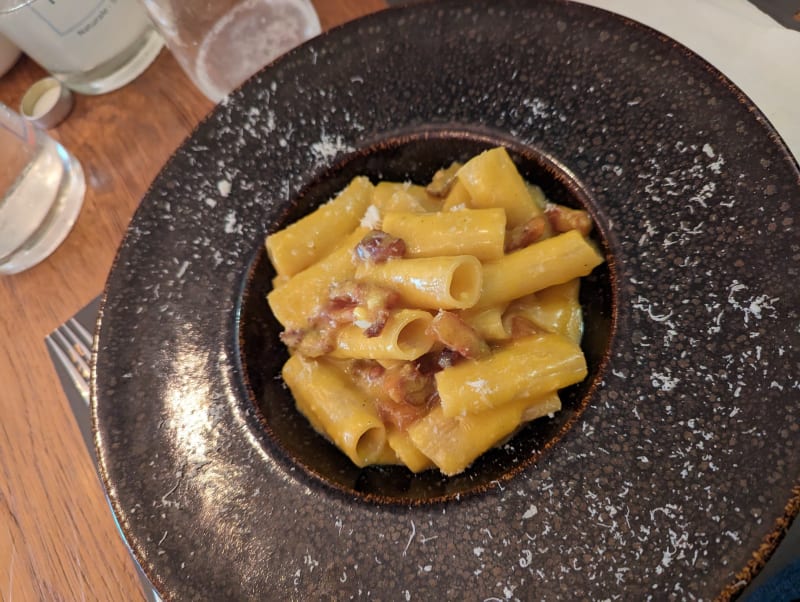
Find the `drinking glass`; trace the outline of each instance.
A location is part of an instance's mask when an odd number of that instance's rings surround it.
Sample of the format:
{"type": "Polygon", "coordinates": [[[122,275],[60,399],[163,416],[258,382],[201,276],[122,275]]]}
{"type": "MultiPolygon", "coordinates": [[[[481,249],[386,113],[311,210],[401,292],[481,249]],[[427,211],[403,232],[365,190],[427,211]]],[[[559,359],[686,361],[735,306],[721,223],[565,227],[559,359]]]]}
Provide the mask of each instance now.
{"type": "Polygon", "coordinates": [[[119,88],[132,80],[145,70],[156,57],[163,46],[163,41],[153,27],[143,7],[135,0],[0,0],[0,31],[32,59],[70,88],[85,94],[100,94],[119,88]]]}
{"type": "Polygon", "coordinates": [[[171,52],[194,83],[211,101],[218,102],[252,75],[285,51],[320,33],[320,24],[313,6],[309,0],[220,0],[210,3],[205,0],[142,0],[171,52]]]}
{"type": "Polygon", "coordinates": [[[62,243],[74,225],[83,202],[86,186],[81,164],[56,141],[4,105],[0,102],[0,274],[13,274],[29,268],[45,259],[62,243]]]}

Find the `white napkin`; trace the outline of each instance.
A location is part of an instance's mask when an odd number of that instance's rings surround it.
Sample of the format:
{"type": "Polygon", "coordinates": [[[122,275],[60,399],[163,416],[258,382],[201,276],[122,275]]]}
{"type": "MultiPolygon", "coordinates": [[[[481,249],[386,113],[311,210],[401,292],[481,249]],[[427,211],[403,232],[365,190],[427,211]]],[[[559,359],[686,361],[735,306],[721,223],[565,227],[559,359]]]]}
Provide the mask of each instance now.
{"type": "Polygon", "coordinates": [[[640,0],[580,0],[585,3],[623,15],[647,25],[671,37],[688,47],[713,65],[744,91],[769,120],[783,138],[796,158],[800,160],[800,42],[800,32],[785,28],[746,0],[671,0],[667,2],[640,0]]]}

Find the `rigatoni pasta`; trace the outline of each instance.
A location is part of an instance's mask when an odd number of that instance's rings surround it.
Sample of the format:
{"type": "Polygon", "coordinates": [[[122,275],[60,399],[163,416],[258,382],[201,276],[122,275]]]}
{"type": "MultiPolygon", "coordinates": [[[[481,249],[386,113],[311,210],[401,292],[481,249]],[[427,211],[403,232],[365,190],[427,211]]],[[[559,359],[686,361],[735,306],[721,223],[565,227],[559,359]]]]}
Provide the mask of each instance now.
{"type": "Polygon", "coordinates": [[[409,306],[430,309],[462,309],[474,306],[481,295],[483,271],[480,261],[471,255],[459,255],[405,259],[397,259],[380,263],[364,262],[356,269],[356,278],[368,282],[388,287],[398,292],[403,302],[409,306]]]}
{"type": "Polygon", "coordinates": [[[293,225],[268,236],[265,244],[278,274],[267,301],[284,330],[281,335],[291,354],[281,373],[299,408],[316,430],[335,444],[358,466],[401,463],[414,472],[436,468],[448,476],[460,473],[484,452],[510,436],[527,421],[560,411],[559,389],[584,380],[588,369],[581,349],[582,313],[578,298],[579,280],[604,260],[588,236],[592,224],[586,212],[549,203],[539,188],[523,179],[505,149],[498,147],[439,171],[427,186],[397,182],[372,183],[360,176],[331,201],[293,225]]]}
{"type": "Polygon", "coordinates": [[[542,214],[543,210],[535,201],[527,185],[504,148],[499,147],[484,152],[469,160],[457,173],[458,180],[462,183],[469,197],[469,206],[477,208],[499,207],[505,210],[508,224],[512,227],[525,223],[534,217],[542,214]]]}
{"type": "Polygon", "coordinates": [[[436,407],[427,415],[409,427],[408,437],[421,453],[428,457],[446,474],[459,474],[484,452],[506,438],[518,428],[526,412],[540,417],[560,410],[561,404],[557,393],[553,391],[539,398],[521,398],[490,410],[451,417],[446,416],[442,407],[436,407]]]}
{"type": "Polygon", "coordinates": [[[373,187],[366,177],[357,177],[335,198],[317,210],[269,237],[266,246],[269,257],[279,275],[292,276],[329,254],[359,223],[367,207],[372,203],[373,187]]]}
{"type": "Polygon", "coordinates": [[[401,309],[390,313],[380,333],[371,337],[355,323],[344,326],[339,330],[336,341],[336,347],[329,353],[333,357],[347,359],[401,360],[414,360],[426,353],[433,347],[434,339],[429,330],[432,319],[431,313],[421,310],[401,309]]]}
{"type": "Polygon", "coordinates": [[[276,318],[286,328],[296,327],[301,328],[305,326],[308,317],[315,314],[328,298],[331,283],[348,279],[354,277],[356,269],[351,257],[353,247],[369,230],[356,227],[333,252],[274,288],[268,295],[268,302],[276,318]]]}
{"type": "Polygon", "coordinates": [[[506,302],[567,281],[587,275],[603,261],[596,249],[585,237],[575,230],[549,238],[508,254],[501,258],[483,265],[483,287],[481,297],[477,303],[479,307],[490,306],[502,302],[506,302]]]}
{"type": "Polygon", "coordinates": [[[323,359],[309,359],[297,354],[289,358],[282,371],[283,378],[292,391],[299,409],[310,421],[315,428],[326,433],[357,466],[365,466],[374,463],[384,452],[386,441],[386,429],[374,406],[341,370],[323,359]]]}
{"type": "Polygon", "coordinates": [[[583,380],[587,374],[586,362],[580,347],[561,335],[550,333],[540,333],[515,339],[485,358],[470,362],[462,362],[438,372],[435,377],[443,415],[449,417],[478,413],[505,405],[520,397],[537,397],[583,380]]]}
{"type": "Polygon", "coordinates": [[[382,231],[405,242],[407,257],[429,257],[463,255],[470,255],[482,261],[502,258],[504,251],[506,221],[505,211],[496,208],[475,210],[467,209],[456,211],[421,213],[399,212],[387,212],[382,219],[382,231]]]}

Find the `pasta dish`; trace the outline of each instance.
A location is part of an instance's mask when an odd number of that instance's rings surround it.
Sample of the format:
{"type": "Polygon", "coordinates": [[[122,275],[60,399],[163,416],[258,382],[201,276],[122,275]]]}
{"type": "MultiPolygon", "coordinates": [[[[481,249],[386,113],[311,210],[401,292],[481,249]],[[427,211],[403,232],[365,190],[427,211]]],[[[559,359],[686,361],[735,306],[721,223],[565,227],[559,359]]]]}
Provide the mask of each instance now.
{"type": "Polygon", "coordinates": [[[589,235],[593,224],[587,212],[548,202],[540,188],[524,180],[506,150],[500,146],[438,171],[426,186],[396,182],[372,183],[367,177],[357,176],[334,198],[305,217],[266,238],[266,249],[277,274],[266,300],[283,329],[281,338],[291,353],[281,372],[298,408],[319,433],[331,441],[357,465],[401,464],[416,472],[434,468],[446,475],[459,474],[488,449],[508,439],[524,423],[560,411],[559,390],[584,380],[588,370],[580,344],[583,326],[579,294],[580,279],[604,261],[589,235]]]}

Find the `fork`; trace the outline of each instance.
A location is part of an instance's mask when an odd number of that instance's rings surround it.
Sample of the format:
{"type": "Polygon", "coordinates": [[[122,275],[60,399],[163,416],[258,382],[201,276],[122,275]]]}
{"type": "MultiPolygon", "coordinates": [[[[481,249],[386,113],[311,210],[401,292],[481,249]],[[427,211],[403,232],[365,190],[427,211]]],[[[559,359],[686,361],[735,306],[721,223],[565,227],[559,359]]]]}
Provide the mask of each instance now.
{"type": "Polygon", "coordinates": [[[87,405],[89,404],[89,386],[91,357],[92,336],[83,325],[74,318],[70,318],[67,322],[58,327],[53,333],[46,338],[46,342],[68,374],[73,384],[87,405]]]}
{"type": "MultiPolygon", "coordinates": [[[[88,330],[73,317],[67,321],[45,338],[47,344],[69,376],[71,381],[85,403],[87,412],[90,401],[89,382],[91,372],[92,352],[92,336],[88,330]]],[[[161,602],[161,598],[145,574],[135,557],[131,554],[138,575],[142,584],[147,602],[161,602]]],[[[86,443],[92,458],[96,459],[90,438],[86,443]]],[[[78,410],[74,408],[77,420],[81,421],[78,410]]],[[[127,542],[120,528],[120,534],[128,546],[127,542]]],[[[116,519],[112,508],[112,516],[116,519]]]]}

